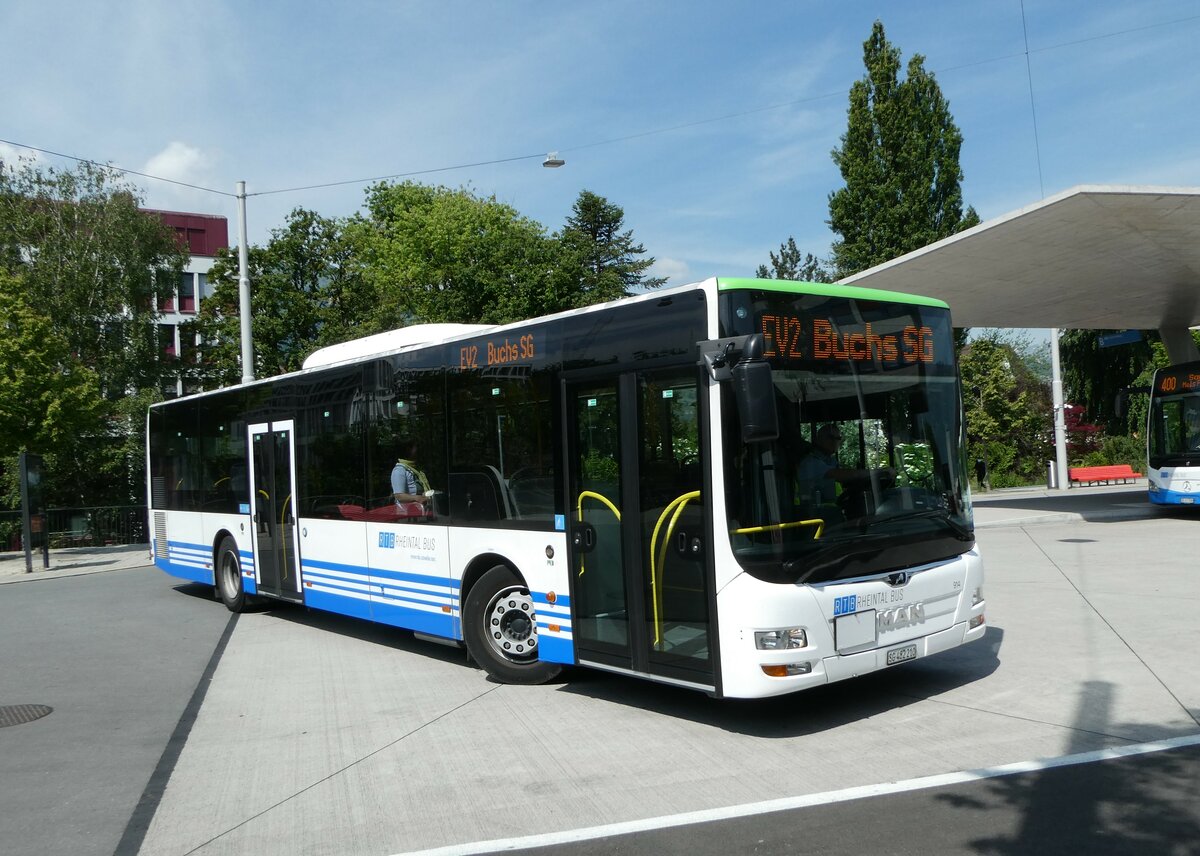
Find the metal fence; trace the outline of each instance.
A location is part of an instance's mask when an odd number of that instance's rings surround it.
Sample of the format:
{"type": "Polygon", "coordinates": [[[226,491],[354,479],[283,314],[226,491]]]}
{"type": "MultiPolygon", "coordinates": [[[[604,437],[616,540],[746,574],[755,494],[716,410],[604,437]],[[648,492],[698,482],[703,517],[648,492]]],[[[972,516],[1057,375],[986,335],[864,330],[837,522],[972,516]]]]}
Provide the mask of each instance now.
{"type": "MultiPolygon", "coordinates": [[[[46,510],[42,524],[49,535],[50,548],[136,544],[148,543],[147,508],[143,505],[127,505],[78,508],[59,508],[46,510]]],[[[23,551],[20,511],[0,511],[0,551],[23,551]]]]}

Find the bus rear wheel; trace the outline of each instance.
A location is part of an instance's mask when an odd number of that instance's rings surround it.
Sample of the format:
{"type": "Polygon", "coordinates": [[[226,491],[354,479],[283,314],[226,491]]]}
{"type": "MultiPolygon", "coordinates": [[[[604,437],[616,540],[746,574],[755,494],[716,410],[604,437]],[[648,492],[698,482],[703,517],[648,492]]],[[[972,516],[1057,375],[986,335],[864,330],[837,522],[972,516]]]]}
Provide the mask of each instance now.
{"type": "Polygon", "coordinates": [[[536,612],[528,589],[512,569],[504,565],[497,565],[486,572],[470,590],[464,603],[464,638],[472,658],[496,681],[515,684],[538,684],[553,679],[562,670],[558,664],[542,662],[538,657],[536,612]]]}
{"type": "Polygon", "coordinates": [[[218,595],[226,607],[232,612],[243,612],[249,607],[249,599],[244,590],[237,546],[233,537],[227,535],[221,542],[217,552],[215,578],[218,595]]]}

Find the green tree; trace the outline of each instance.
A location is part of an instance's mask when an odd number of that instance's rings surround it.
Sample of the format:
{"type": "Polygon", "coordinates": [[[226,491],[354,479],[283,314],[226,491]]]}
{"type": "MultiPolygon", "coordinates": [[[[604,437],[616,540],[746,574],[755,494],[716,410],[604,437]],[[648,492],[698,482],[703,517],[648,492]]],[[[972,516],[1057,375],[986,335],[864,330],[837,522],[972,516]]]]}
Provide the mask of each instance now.
{"type": "MultiPolygon", "coordinates": [[[[369,313],[369,299],[361,273],[353,263],[354,249],[346,237],[344,224],[298,207],[289,214],[285,226],[274,230],[266,247],[248,247],[248,271],[252,292],[252,332],[256,378],[298,370],[306,356],[318,347],[355,336],[355,325],[369,313]]],[[[211,387],[236,383],[241,376],[239,275],[237,249],[222,250],[208,275],[214,293],[203,302],[194,325],[184,330],[185,334],[199,333],[203,342],[198,365],[189,368],[198,384],[211,387]]]]}
{"type": "MultiPolygon", "coordinates": [[[[159,301],[173,292],[188,257],[172,230],[157,217],[141,209],[138,190],[112,169],[83,163],[70,170],[43,168],[30,161],[0,162],[0,271],[6,275],[4,314],[10,326],[4,344],[13,348],[3,358],[9,395],[20,393],[20,400],[3,406],[10,421],[1,431],[24,447],[46,456],[48,502],[66,505],[141,502],[144,498],[144,405],[177,370],[173,362],[163,358],[156,334],[159,301]],[[38,390],[26,386],[49,373],[61,379],[38,390]]],[[[4,478],[10,484],[14,470],[7,465],[4,478]]]]}
{"type": "Polygon", "coordinates": [[[156,217],[140,209],[138,191],[112,170],[91,164],[79,164],[72,170],[44,169],[24,160],[14,163],[0,162],[0,265],[10,273],[20,274],[31,303],[52,321],[53,327],[82,362],[96,371],[109,398],[119,398],[134,389],[159,386],[175,367],[161,358],[155,331],[159,300],[171,293],[188,258],[172,230],[156,217]]]}
{"type": "Polygon", "coordinates": [[[829,197],[830,226],[840,237],[833,245],[833,266],[840,279],[927,245],[980,222],[972,207],[963,212],[959,158],[962,138],[934,76],[924,68],[924,57],[916,53],[908,63],[906,79],[900,80],[900,50],[887,41],[882,22],[876,21],[864,46],[865,77],[852,85],[849,95],[848,126],[832,156],[846,184],[829,197]]]}
{"type": "Polygon", "coordinates": [[[655,261],[654,257],[640,258],[646,252],[643,245],[634,241],[632,230],[623,230],[624,210],[604,197],[584,189],[580,192],[559,238],[567,257],[567,264],[577,266],[579,280],[574,305],[579,306],[615,299],[643,290],[662,286],[667,279],[646,276],[645,272],[655,261]]]}
{"type": "Polygon", "coordinates": [[[1089,421],[1103,426],[1108,434],[1125,434],[1126,421],[1116,416],[1116,402],[1118,394],[1123,388],[1136,385],[1136,380],[1153,362],[1153,345],[1159,341],[1157,332],[1147,331],[1144,338],[1139,342],[1104,348],[1099,346],[1099,337],[1109,331],[1087,330],[1064,330],[1060,335],[1060,354],[1065,396],[1068,401],[1083,407],[1089,421]]]}
{"type": "Polygon", "coordinates": [[[786,242],[781,244],[779,253],[769,252],[771,266],[759,265],[755,276],[762,279],[770,278],[787,280],[828,283],[832,281],[829,273],[822,262],[809,252],[802,257],[793,237],[789,236],[786,242]]]}
{"type": "Polygon", "coordinates": [[[503,323],[575,306],[579,287],[568,274],[559,242],[546,235],[545,228],[492,197],[482,199],[465,189],[455,190],[407,182],[398,184],[380,183],[367,190],[366,213],[347,225],[359,271],[370,288],[373,304],[370,317],[363,319],[363,334],[424,322],[503,323]]]}
{"type": "Polygon", "coordinates": [[[1050,393],[1046,384],[1029,371],[1011,346],[993,337],[976,339],[963,349],[959,362],[965,406],[969,456],[972,461],[982,457],[987,463],[993,486],[1026,483],[1041,479],[1046,461],[1053,457],[1050,444],[1050,393]]]}
{"type": "Polygon", "coordinates": [[[103,410],[97,374],[73,354],[65,337],[57,330],[51,318],[35,306],[22,280],[0,270],[0,457],[7,459],[24,450],[52,456],[67,453],[84,438],[95,436],[103,427],[103,410]]]}

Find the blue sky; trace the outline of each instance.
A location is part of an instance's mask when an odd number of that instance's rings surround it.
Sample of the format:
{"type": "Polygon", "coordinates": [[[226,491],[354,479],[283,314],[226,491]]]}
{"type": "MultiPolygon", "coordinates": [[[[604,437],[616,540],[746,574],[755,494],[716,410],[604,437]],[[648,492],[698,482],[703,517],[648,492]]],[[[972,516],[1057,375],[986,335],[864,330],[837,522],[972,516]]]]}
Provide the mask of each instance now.
{"type": "MultiPolygon", "coordinates": [[[[1078,184],[1200,185],[1200,110],[1196,109],[1200,7],[1195,0],[1059,2],[1024,0],[1040,159],[1039,170],[1020,0],[976,2],[491,2],[256,3],[74,2],[15,0],[0,7],[0,31],[6,34],[0,93],[0,139],[102,161],[223,191],[244,179],[251,193],[519,157],[523,159],[417,177],[494,196],[553,230],[561,226],[581,188],[598,193],[625,208],[626,221],[674,285],[714,275],[749,275],[791,234],[804,251],[828,254],[827,197],[841,182],[829,155],[845,129],[848,88],[863,75],[862,45],[877,17],[904,58],[920,52],[936,75],[963,135],[964,196],[986,220],[1078,184]],[[559,170],[542,169],[540,159],[555,150],[568,162],[559,170]]],[[[296,205],[338,217],[358,210],[366,183],[250,197],[249,241],[262,244],[296,205]]],[[[137,178],[148,206],[228,215],[235,240],[235,202],[229,197],[137,178]]],[[[19,151],[0,143],[0,158],[19,151]]]]}

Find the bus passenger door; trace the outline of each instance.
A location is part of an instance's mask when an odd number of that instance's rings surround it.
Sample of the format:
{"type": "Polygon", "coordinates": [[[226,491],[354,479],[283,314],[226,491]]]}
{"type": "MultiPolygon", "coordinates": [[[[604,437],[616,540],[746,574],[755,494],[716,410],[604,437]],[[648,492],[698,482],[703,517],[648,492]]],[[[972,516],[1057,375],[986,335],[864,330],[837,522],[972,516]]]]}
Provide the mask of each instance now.
{"type": "Polygon", "coordinates": [[[628,668],[631,656],[630,626],[622,530],[623,479],[620,464],[622,453],[620,386],[615,379],[566,385],[570,437],[568,442],[570,490],[568,496],[570,519],[568,529],[572,550],[574,634],[583,659],[597,655],[606,662],[628,668]]]}
{"type": "Polygon", "coordinates": [[[294,600],[302,600],[298,568],[298,545],[295,529],[294,468],[294,424],[292,420],[249,425],[251,452],[251,510],[254,527],[253,544],[257,592],[294,600]]]}
{"type": "Polygon", "coordinates": [[[581,661],[662,676],[703,687],[714,686],[711,582],[702,487],[702,445],[696,372],[690,368],[671,372],[627,373],[615,378],[566,383],[567,439],[572,566],[574,633],[581,661]]]}

